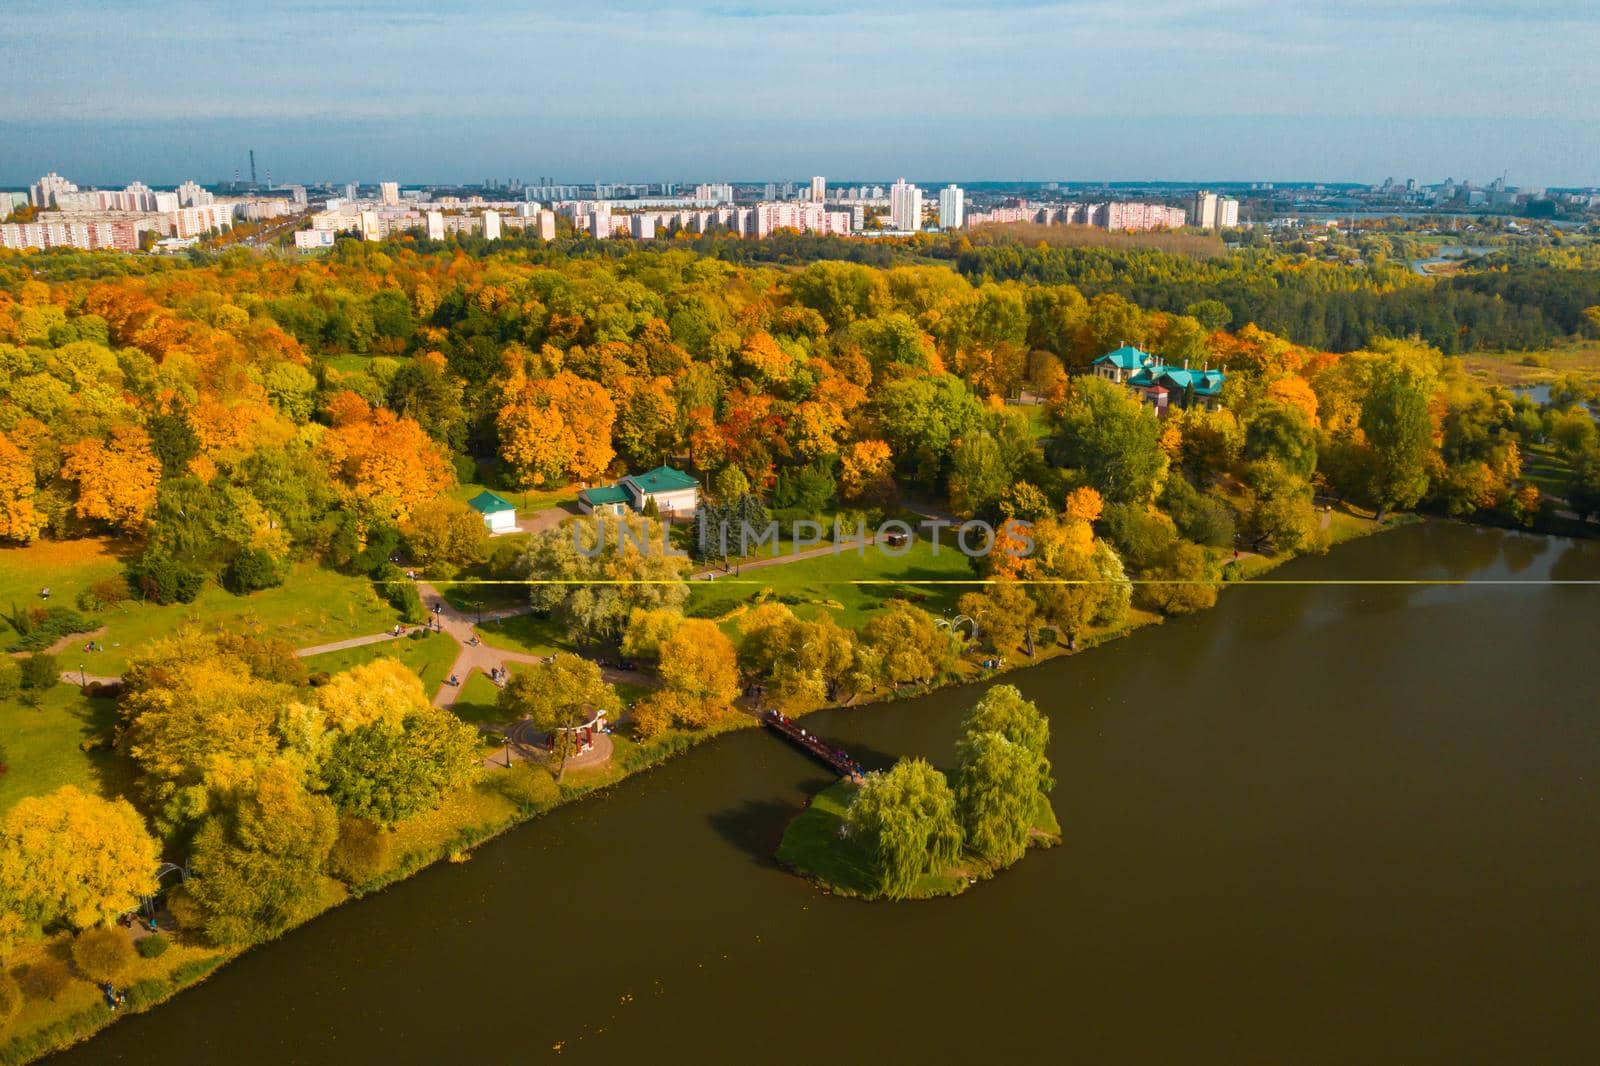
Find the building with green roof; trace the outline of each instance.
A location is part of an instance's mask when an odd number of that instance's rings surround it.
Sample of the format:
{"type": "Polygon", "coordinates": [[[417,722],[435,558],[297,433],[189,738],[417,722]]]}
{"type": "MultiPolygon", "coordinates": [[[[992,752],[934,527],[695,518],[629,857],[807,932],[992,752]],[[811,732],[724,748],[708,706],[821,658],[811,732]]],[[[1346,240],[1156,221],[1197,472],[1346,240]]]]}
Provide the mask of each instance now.
{"type": "Polygon", "coordinates": [[[685,472],[666,464],[641,474],[624,476],[613,485],[584,489],[579,494],[579,507],[585,513],[622,514],[629,510],[641,512],[653,501],[659,514],[667,517],[692,514],[699,503],[699,482],[685,472]]]}
{"type": "Polygon", "coordinates": [[[488,490],[484,490],[469,500],[467,504],[481,515],[490,534],[515,532],[517,528],[515,505],[511,502],[498,494],[488,490]]]}

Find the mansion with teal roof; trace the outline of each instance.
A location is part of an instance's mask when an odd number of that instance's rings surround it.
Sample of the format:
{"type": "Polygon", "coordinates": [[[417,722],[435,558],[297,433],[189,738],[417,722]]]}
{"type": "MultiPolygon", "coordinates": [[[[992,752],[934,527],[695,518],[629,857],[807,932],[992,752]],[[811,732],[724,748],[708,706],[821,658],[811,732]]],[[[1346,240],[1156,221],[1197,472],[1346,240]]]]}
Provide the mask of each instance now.
{"type": "Polygon", "coordinates": [[[1133,346],[1125,345],[1094,360],[1092,365],[1095,375],[1138,391],[1146,402],[1152,405],[1161,416],[1173,406],[1184,407],[1194,403],[1203,404],[1207,410],[1218,408],[1226,375],[1224,370],[1212,369],[1191,370],[1186,363],[1181,367],[1167,365],[1160,357],[1133,346]]]}
{"type": "Polygon", "coordinates": [[[584,489],[579,493],[578,502],[582,513],[620,515],[630,511],[643,512],[650,502],[654,502],[658,513],[665,517],[693,514],[699,502],[699,482],[692,476],[671,466],[663,465],[642,474],[624,476],[612,485],[584,489]]]}

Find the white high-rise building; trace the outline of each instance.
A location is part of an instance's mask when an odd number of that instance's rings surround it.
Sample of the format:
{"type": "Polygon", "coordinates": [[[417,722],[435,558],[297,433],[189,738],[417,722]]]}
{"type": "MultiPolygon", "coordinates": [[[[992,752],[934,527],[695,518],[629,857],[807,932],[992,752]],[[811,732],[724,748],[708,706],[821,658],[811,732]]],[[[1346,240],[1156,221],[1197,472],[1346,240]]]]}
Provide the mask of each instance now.
{"type": "Polygon", "coordinates": [[[344,200],[352,202],[357,199],[358,187],[357,183],[345,183],[344,190],[344,200]]]}
{"type": "Polygon", "coordinates": [[[444,216],[442,212],[436,210],[426,213],[426,237],[431,240],[443,240],[445,236],[445,227],[444,216]]]}
{"type": "Polygon", "coordinates": [[[554,210],[542,209],[539,214],[538,221],[538,235],[541,240],[549,241],[555,239],[556,233],[556,218],[554,210]]]}
{"type": "Polygon", "coordinates": [[[824,176],[812,176],[810,183],[810,195],[809,197],[812,202],[821,203],[826,200],[826,181],[824,176]]]}
{"type": "Polygon", "coordinates": [[[501,222],[498,212],[491,210],[483,212],[483,234],[486,240],[498,240],[501,235],[501,222]]]}
{"type": "Polygon", "coordinates": [[[922,209],[923,193],[919,187],[909,184],[902,178],[896,181],[889,191],[891,228],[900,231],[919,231],[922,227],[922,209]]]}
{"type": "Polygon", "coordinates": [[[400,201],[398,182],[380,182],[380,202],[386,206],[397,206],[400,201]]]}
{"type": "Polygon", "coordinates": [[[1239,202],[1235,199],[1220,196],[1210,192],[1198,191],[1194,194],[1190,224],[1203,229],[1218,229],[1238,226],[1239,202]]]}
{"type": "Polygon", "coordinates": [[[214,195],[192,180],[188,180],[178,187],[176,191],[180,205],[184,207],[205,206],[214,203],[214,195]]]}
{"type": "Polygon", "coordinates": [[[78,192],[78,186],[52,171],[39,179],[29,190],[29,200],[31,205],[38,208],[47,208],[55,206],[56,197],[60,194],[78,192]]]}
{"type": "Polygon", "coordinates": [[[964,189],[954,184],[950,184],[940,191],[939,200],[939,227],[944,230],[960,229],[964,224],[965,213],[964,202],[964,189]]]}

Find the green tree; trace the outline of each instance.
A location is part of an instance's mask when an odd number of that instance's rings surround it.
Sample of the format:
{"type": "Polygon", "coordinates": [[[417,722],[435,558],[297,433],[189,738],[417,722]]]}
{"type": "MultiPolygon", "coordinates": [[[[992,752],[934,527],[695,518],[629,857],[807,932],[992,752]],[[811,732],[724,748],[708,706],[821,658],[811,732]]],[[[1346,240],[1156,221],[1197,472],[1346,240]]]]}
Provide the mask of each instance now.
{"type": "Polygon", "coordinates": [[[956,635],[948,629],[940,629],[931,615],[901,600],[892,600],[881,610],[873,613],[861,630],[861,642],[877,655],[880,681],[893,687],[908,683],[930,683],[953,668],[960,652],[956,635]]]}
{"type": "Polygon", "coordinates": [[[1378,509],[1376,519],[1381,521],[1386,510],[1410,508],[1420,500],[1428,487],[1428,462],[1432,449],[1432,424],[1426,379],[1404,363],[1382,363],[1375,369],[1372,381],[1361,407],[1360,425],[1374,454],[1369,492],[1378,509]]]}
{"type": "Polygon", "coordinates": [[[539,664],[510,678],[498,697],[499,708],[507,716],[526,719],[536,727],[551,734],[552,756],[557,762],[557,781],[561,779],[576,742],[575,729],[587,722],[601,709],[613,715],[620,709],[620,701],[613,686],[605,682],[598,663],[575,655],[558,655],[553,662],[539,664]]]}
{"type": "Polygon", "coordinates": [[[331,800],[305,790],[301,766],[284,758],[254,765],[228,785],[220,786],[215,811],[204,822],[195,837],[191,859],[193,874],[184,887],[202,914],[205,934],[218,945],[245,945],[269,938],[313,912],[323,899],[322,871],[337,835],[337,817],[331,800]]]}
{"type": "Polygon", "coordinates": [[[902,759],[889,770],[867,775],[845,816],[846,833],[871,861],[879,894],[898,900],[910,895],[922,875],[937,872],[954,863],[961,852],[962,832],[956,816],[956,799],[943,775],[923,759],[902,759]]]}
{"type": "Polygon", "coordinates": [[[1040,796],[1038,782],[1047,772],[1041,768],[1041,758],[1026,747],[996,732],[981,732],[966,735],[958,746],[958,767],[954,789],[958,814],[967,849],[991,863],[1004,866],[1016,861],[1025,852],[1040,796]]]}
{"type": "Polygon", "coordinates": [[[471,779],[479,763],[479,743],[476,731],[448,712],[430,707],[428,711],[409,714],[399,727],[383,720],[342,733],[331,744],[320,767],[326,793],[344,815],[367,819],[388,825],[438,806],[444,797],[471,779]]]}
{"type": "Polygon", "coordinates": [[[1108,502],[1143,502],[1154,493],[1167,468],[1167,457],[1159,445],[1161,428],[1155,412],[1132,395],[1129,390],[1098,377],[1080,378],[1064,409],[1051,449],[1056,464],[1081,472],[1087,484],[1099,491],[1108,502]]]}

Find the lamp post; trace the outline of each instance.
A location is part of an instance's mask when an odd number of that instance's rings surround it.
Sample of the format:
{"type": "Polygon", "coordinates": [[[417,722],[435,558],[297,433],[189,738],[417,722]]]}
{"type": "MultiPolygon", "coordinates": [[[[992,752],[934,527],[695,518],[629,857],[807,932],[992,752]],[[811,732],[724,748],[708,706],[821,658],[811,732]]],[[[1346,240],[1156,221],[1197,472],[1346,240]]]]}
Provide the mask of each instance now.
{"type": "Polygon", "coordinates": [[[80,663],[80,687],[86,687],[86,669],[85,664],[80,663]]]}

